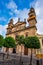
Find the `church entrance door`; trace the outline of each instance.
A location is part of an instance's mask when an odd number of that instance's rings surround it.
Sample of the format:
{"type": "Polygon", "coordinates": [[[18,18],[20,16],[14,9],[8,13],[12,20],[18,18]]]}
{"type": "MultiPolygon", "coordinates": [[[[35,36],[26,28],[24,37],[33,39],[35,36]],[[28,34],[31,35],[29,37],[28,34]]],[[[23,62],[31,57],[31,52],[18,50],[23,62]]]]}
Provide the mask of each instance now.
{"type": "Polygon", "coordinates": [[[28,48],[24,48],[24,55],[28,55],[28,48]]]}
{"type": "Polygon", "coordinates": [[[17,50],[13,49],[13,53],[16,53],[16,51],[17,50]]]}

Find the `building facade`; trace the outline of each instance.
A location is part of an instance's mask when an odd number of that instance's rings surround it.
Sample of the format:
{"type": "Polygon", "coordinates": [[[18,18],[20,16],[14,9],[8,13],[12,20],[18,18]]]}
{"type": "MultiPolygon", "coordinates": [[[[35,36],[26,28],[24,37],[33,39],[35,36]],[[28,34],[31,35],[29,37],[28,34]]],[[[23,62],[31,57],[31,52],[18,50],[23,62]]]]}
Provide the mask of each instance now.
{"type": "MultiPolygon", "coordinates": [[[[23,20],[25,21],[20,21],[20,18],[18,18],[18,22],[15,24],[13,24],[13,20],[12,18],[8,24],[6,36],[10,36],[14,38],[15,40],[17,36],[20,35],[24,35],[25,37],[30,36],[38,36],[40,41],[41,47],[41,49],[38,50],[37,51],[38,52],[35,52],[34,48],[33,50],[33,54],[34,53],[39,53],[40,55],[40,50],[41,50],[42,55],[43,54],[43,50],[42,52],[43,48],[43,35],[40,35],[36,33],[37,31],[36,22],[37,24],[36,15],[34,8],[30,8],[30,10],[28,14],[29,17],[28,17],[27,21],[29,25],[30,26],[26,26],[26,19],[23,20]]],[[[24,46],[22,44],[22,54],[29,55],[31,53],[30,50],[31,49],[24,48],[24,46]]],[[[16,53],[20,53],[21,51],[21,46],[19,45],[17,45],[16,52],[16,53]]],[[[10,51],[11,51],[11,50],[10,49],[10,51]]]]}

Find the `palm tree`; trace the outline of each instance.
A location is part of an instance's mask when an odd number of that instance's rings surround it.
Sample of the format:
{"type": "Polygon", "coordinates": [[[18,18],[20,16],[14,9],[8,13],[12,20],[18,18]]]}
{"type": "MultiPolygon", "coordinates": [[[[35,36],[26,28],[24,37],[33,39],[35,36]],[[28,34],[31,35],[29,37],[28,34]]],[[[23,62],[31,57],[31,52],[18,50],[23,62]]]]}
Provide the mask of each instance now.
{"type": "Polygon", "coordinates": [[[25,38],[25,45],[24,43],[25,47],[26,47],[31,49],[31,54],[30,65],[32,65],[32,51],[33,47],[35,49],[39,49],[40,47],[40,43],[38,37],[34,36],[35,37],[29,37],[25,38]]]}
{"type": "Polygon", "coordinates": [[[7,48],[7,59],[8,57],[8,49],[11,48],[15,48],[16,45],[15,42],[14,38],[13,38],[9,36],[10,37],[5,37],[3,46],[7,48]]]}
{"type": "Polygon", "coordinates": [[[16,40],[19,45],[21,45],[21,49],[20,58],[20,65],[21,65],[21,61],[22,55],[22,44],[24,44],[24,36],[22,34],[21,36],[17,36],[16,40]]]}

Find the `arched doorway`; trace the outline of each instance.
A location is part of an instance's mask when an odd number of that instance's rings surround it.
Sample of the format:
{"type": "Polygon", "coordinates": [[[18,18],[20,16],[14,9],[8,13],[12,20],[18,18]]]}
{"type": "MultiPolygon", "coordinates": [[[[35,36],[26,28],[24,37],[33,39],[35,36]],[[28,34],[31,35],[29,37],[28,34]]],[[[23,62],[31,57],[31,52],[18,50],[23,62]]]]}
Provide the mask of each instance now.
{"type": "Polygon", "coordinates": [[[24,55],[28,55],[28,48],[24,48],[24,55]]]}
{"type": "Polygon", "coordinates": [[[16,49],[13,48],[13,53],[16,53],[16,49]]]}

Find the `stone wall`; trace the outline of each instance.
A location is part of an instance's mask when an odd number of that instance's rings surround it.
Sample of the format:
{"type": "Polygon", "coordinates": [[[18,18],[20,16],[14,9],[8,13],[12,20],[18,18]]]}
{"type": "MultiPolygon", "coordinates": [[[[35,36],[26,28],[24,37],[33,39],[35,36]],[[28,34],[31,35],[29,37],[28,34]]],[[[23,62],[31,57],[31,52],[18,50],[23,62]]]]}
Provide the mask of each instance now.
{"type": "MultiPolygon", "coordinates": [[[[12,54],[8,55],[8,59],[6,58],[7,56],[5,53],[4,60],[3,59],[3,54],[1,54],[0,57],[0,65],[21,65],[19,64],[25,65],[29,65],[30,61],[30,56],[27,56],[25,55],[21,57],[21,63],[20,60],[20,55],[16,54],[12,54]]],[[[37,60],[39,60],[39,65],[42,65],[43,65],[43,60],[43,59],[37,59],[36,57],[32,57],[32,65],[37,65],[37,60]],[[41,63],[42,63],[42,64],[41,64],[41,63]]]]}

